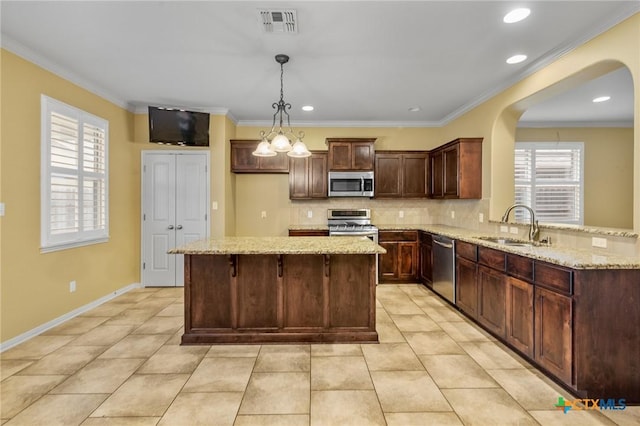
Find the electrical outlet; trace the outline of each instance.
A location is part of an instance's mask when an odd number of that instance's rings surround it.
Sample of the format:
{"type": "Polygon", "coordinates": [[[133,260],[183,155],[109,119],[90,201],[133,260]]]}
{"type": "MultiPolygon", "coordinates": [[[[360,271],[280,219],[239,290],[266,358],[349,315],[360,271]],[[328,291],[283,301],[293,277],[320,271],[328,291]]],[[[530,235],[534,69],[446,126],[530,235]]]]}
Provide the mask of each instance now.
{"type": "Polygon", "coordinates": [[[479,222],[482,223],[484,222],[484,217],[483,213],[479,213],[479,222]]]}
{"type": "Polygon", "coordinates": [[[263,218],[263,219],[267,217],[267,212],[265,211],[261,211],[261,218],[263,218]]]}
{"type": "Polygon", "coordinates": [[[454,219],[455,217],[455,211],[452,210],[451,213],[451,218],[454,219]]]}
{"type": "Polygon", "coordinates": [[[607,248],[607,239],[605,238],[596,237],[592,237],[592,246],[594,247],[603,248],[607,248]]]}
{"type": "Polygon", "coordinates": [[[510,227],[509,230],[510,233],[513,234],[517,235],[519,232],[518,228],[516,227],[510,227]]]}
{"type": "Polygon", "coordinates": [[[507,233],[508,231],[508,226],[504,225],[501,225],[500,228],[500,232],[507,233]]]}
{"type": "Polygon", "coordinates": [[[404,218],[404,211],[400,210],[398,213],[399,214],[399,218],[404,218]]]}
{"type": "Polygon", "coordinates": [[[76,291],[76,282],[77,281],[73,280],[69,282],[69,291],[72,293],[76,291]]]}
{"type": "Polygon", "coordinates": [[[307,213],[307,218],[311,218],[313,217],[313,213],[312,210],[308,210],[307,213]]]}

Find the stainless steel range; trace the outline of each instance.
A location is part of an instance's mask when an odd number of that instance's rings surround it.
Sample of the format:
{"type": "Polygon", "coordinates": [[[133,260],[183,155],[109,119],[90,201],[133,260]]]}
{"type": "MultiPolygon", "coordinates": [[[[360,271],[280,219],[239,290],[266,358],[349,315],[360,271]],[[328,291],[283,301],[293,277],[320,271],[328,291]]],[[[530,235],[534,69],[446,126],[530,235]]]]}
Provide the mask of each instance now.
{"type": "Polygon", "coordinates": [[[377,244],[378,240],[378,228],[371,224],[371,218],[370,209],[352,209],[348,210],[342,209],[328,209],[328,216],[329,236],[365,236],[371,239],[377,244]]]}

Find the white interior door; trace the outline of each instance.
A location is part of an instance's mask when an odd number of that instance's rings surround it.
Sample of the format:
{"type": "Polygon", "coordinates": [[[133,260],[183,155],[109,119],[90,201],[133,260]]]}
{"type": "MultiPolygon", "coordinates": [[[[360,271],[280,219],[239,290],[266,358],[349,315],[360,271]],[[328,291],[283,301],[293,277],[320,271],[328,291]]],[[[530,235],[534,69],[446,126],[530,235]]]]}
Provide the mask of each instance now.
{"type": "Polygon", "coordinates": [[[209,188],[208,163],[208,153],[175,153],[165,152],[143,152],[142,196],[142,284],[146,286],[184,286],[184,273],[183,256],[166,254],[170,249],[188,242],[208,237],[208,217],[207,212],[209,188]]]}

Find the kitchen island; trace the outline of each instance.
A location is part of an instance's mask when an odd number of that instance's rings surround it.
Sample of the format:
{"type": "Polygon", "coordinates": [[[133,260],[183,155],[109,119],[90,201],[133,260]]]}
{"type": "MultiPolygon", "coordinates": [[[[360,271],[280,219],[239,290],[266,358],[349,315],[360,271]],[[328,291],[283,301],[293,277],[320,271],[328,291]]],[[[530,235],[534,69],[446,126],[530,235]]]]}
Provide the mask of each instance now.
{"type": "Polygon", "coordinates": [[[169,251],[173,254],[184,254],[185,270],[185,328],[181,344],[246,343],[356,342],[373,343],[378,341],[375,322],[376,255],[386,251],[366,237],[230,237],[196,241],[169,251]]]}

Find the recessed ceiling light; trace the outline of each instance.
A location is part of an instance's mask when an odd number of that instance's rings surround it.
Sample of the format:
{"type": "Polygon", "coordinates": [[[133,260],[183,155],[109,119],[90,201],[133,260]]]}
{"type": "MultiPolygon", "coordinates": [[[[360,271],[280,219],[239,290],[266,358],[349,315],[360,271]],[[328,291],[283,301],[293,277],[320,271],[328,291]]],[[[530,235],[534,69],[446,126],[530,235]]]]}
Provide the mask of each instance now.
{"type": "Polygon", "coordinates": [[[408,111],[413,112],[417,112],[421,111],[421,107],[417,106],[412,107],[408,108],[408,111]]]}
{"type": "Polygon", "coordinates": [[[314,109],[314,107],[310,105],[304,105],[306,106],[302,106],[302,110],[305,111],[310,112],[308,111],[313,111],[314,109]]]}
{"type": "Polygon", "coordinates": [[[592,102],[597,103],[604,102],[610,100],[610,96],[601,96],[593,99],[592,102]]]}
{"type": "Polygon", "coordinates": [[[516,64],[525,61],[527,58],[527,56],[523,54],[517,54],[507,59],[506,62],[509,64],[516,64]]]}
{"type": "Polygon", "coordinates": [[[506,14],[503,18],[503,22],[508,23],[515,23],[523,20],[528,17],[530,13],[530,9],[526,8],[518,8],[513,10],[506,14]]]}

